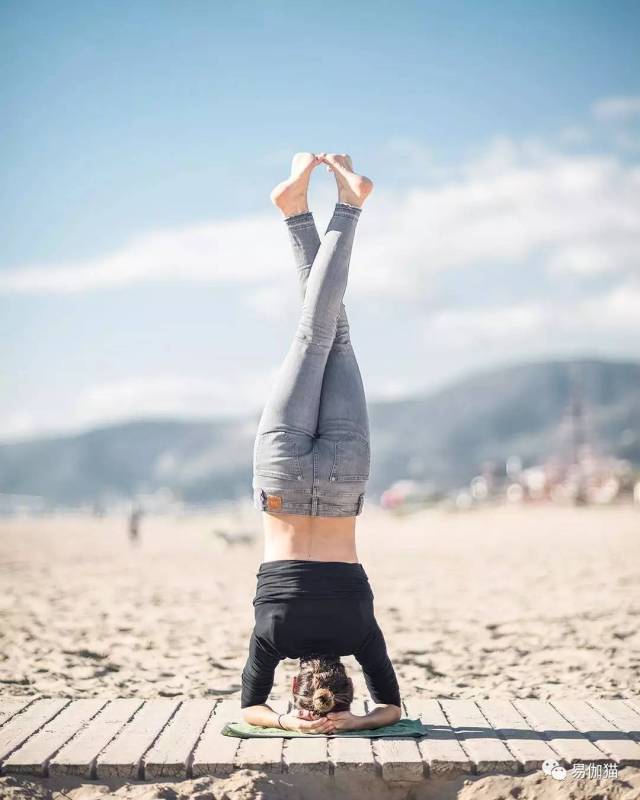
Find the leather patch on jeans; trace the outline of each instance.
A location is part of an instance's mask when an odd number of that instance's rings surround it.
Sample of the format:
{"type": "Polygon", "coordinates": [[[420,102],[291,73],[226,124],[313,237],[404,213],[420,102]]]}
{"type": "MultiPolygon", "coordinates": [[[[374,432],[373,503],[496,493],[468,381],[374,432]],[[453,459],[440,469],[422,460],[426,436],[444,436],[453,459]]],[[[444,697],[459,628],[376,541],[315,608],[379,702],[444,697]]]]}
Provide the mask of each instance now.
{"type": "Polygon", "coordinates": [[[276,510],[282,508],[282,497],[280,496],[267,494],[266,498],[267,510],[276,510]]]}

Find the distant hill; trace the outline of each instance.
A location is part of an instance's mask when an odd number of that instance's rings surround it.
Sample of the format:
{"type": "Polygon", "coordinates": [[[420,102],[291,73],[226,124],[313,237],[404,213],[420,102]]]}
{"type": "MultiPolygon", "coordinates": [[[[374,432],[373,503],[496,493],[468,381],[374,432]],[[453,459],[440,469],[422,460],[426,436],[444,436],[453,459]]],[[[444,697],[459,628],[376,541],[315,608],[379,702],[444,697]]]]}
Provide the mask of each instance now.
{"type": "MultiPolygon", "coordinates": [[[[443,490],[466,484],[485,460],[499,461],[518,454],[526,466],[561,450],[568,442],[566,412],[577,385],[580,389],[586,429],[591,442],[600,453],[621,456],[640,466],[640,363],[582,359],[520,364],[475,374],[429,395],[398,401],[370,404],[372,451],[371,497],[375,497],[394,480],[407,477],[430,480],[443,490]]],[[[74,435],[40,438],[24,442],[0,444],[0,493],[39,495],[49,504],[64,505],[129,498],[166,486],[191,503],[250,497],[252,448],[258,416],[245,419],[219,419],[210,421],[146,420],[114,425],[74,435]]]]}
{"type": "Polygon", "coordinates": [[[372,436],[375,440],[377,464],[373,484],[374,491],[380,491],[392,476],[409,472],[412,461],[416,477],[430,479],[443,488],[457,487],[471,479],[485,460],[502,461],[517,454],[526,466],[567,450],[570,440],[567,412],[573,396],[578,392],[584,409],[584,425],[589,441],[598,453],[614,455],[640,465],[640,363],[581,359],[572,361],[550,361],[522,364],[476,374],[425,397],[371,407],[372,436]]]}

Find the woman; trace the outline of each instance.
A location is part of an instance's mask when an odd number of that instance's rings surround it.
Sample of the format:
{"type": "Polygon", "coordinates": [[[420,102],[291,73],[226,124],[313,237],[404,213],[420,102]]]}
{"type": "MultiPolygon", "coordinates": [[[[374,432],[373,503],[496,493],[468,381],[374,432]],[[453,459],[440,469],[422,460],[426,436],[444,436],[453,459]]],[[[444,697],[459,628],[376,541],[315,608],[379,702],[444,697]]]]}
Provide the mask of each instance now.
{"type": "Polygon", "coordinates": [[[272,191],[271,199],[284,215],[294,254],[303,306],[294,338],[260,420],[254,448],[253,476],[254,504],[264,511],[265,555],[259,570],[249,656],[242,674],[242,704],[244,720],[255,725],[327,734],[342,730],[378,727],[397,721],[401,715],[398,682],[373,610],[373,595],[366,574],[355,552],[355,522],[362,509],[369,472],[369,424],[362,380],[349,335],[349,327],[343,302],[355,229],[365,200],[374,187],[369,179],[355,173],[348,155],[299,153],[293,157],[291,176],[272,191]],[[337,180],[338,201],[322,242],[307,204],[307,189],[312,170],[323,162],[337,180]],[[293,682],[294,714],[278,714],[266,704],[279,660],[300,657],[300,670],[293,682]],[[349,713],[354,690],[339,656],[353,654],[362,666],[367,687],[377,707],[364,717],[349,713]]]}

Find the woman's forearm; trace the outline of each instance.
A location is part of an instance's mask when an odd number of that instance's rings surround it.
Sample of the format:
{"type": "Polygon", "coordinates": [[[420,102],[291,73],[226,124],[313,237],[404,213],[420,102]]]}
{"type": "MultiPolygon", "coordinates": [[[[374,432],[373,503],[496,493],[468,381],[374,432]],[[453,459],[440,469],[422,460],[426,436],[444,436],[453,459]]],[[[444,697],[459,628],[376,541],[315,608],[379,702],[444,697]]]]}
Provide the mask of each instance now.
{"type": "Polygon", "coordinates": [[[280,715],[269,706],[265,704],[263,705],[253,706],[247,707],[242,710],[243,718],[249,724],[264,727],[280,727],[278,721],[278,717],[285,715],[280,715]]]}
{"type": "Polygon", "coordinates": [[[402,717],[402,710],[398,706],[392,705],[379,705],[362,717],[362,729],[376,728],[395,723],[402,717]]]}

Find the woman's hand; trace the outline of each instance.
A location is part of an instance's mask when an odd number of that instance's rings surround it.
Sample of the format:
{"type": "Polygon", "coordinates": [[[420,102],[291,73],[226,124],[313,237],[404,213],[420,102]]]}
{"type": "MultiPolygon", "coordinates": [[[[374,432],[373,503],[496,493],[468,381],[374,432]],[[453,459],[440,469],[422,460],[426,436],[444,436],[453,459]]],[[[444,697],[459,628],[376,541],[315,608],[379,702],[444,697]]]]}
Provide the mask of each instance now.
{"type": "Polygon", "coordinates": [[[287,714],[282,715],[280,719],[282,726],[287,729],[298,732],[312,734],[329,734],[335,731],[334,723],[326,717],[315,717],[304,712],[299,715],[287,714]]]}
{"type": "Polygon", "coordinates": [[[334,730],[339,731],[357,730],[362,729],[367,726],[365,724],[366,716],[359,716],[354,714],[349,711],[342,711],[338,712],[329,712],[326,717],[334,724],[334,730]]]}

